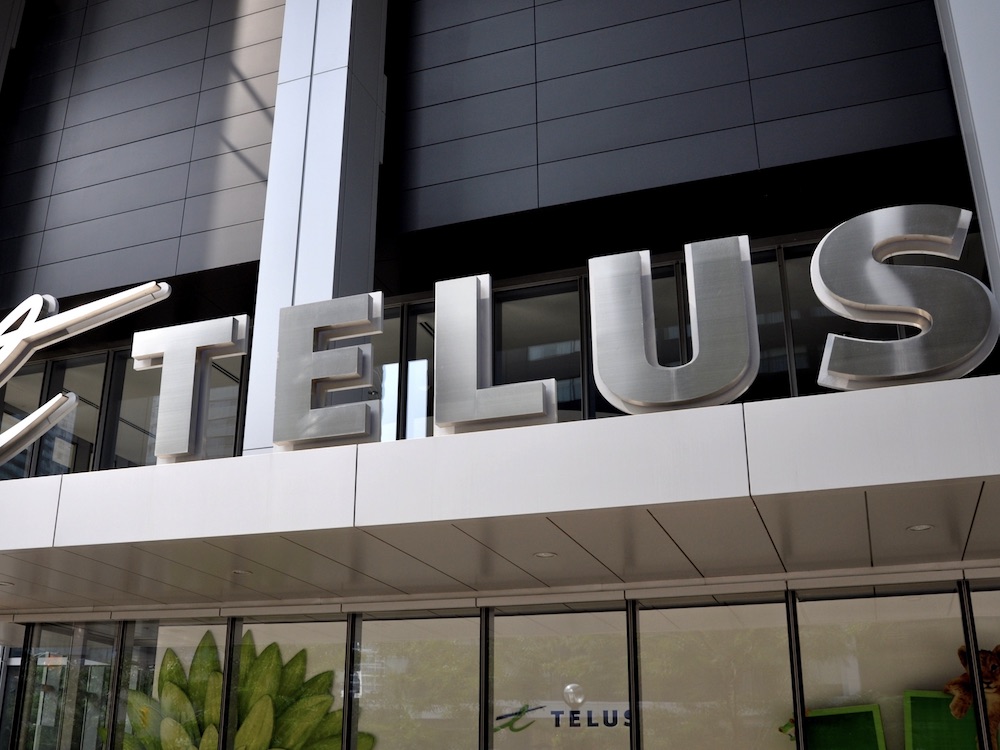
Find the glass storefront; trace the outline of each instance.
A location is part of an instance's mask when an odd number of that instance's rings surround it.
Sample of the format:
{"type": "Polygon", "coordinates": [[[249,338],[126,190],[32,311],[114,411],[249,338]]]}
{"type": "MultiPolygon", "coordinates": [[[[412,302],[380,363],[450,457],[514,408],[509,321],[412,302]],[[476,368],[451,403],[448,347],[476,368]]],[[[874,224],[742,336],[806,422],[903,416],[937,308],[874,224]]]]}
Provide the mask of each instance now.
{"type": "MultiPolygon", "coordinates": [[[[1000,673],[1000,590],[967,591],[963,584],[951,591],[875,596],[829,591],[768,601],[706,604],[705,598],[596,605],[535,605],[527,609],[340,616],[336,619],[253,617],[224,620],[49,623],[31,626],[28,658],[9,661],[2,704],[6,728],[20,750],[234,750],[238,748],[325,750],[350,746],[361,750],[513,748],[775,748],[903,750],[977,748],[976,689],[963,663],[966,639],[961,602],[968,595],[988,700],[996,671],[1000,673]],[[804,715],[795,715],[795,692],[801,692],[804,715]]],[[[1000,723],[994,703],[987,701],[989,723],[1000,723]]]]}

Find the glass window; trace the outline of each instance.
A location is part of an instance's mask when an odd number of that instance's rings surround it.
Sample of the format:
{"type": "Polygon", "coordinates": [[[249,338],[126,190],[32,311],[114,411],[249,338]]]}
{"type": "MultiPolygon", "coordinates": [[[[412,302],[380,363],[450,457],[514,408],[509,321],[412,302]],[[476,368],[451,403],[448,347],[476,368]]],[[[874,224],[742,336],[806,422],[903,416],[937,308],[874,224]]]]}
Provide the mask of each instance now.
{"type": "Polygon", "coordinates": [[[466,750],[477,746],[478,728],[479,618],[439,618],[415,620],[365,620],[362,631],[360,717],[360,729],[376,738],[378,750],[410,750],[414,748],[434,748],[438,750],[466,750]]]}
{"type": "Polygon", "coordinates": [[[230,457],[235,455],[238,419],[240,407],[240,391],[242,370],[246,357],[228,357],[212,360],[209,371],[209,390],[204,425],[204,448],[206,458],[230,457]]]}
{"type": "MultiPolygon", "coordinates": [[[[237,682],[237,727],[232,747],[293,748],[309,745],[319,747],[339,747],[343,723],[344,674],[346,647],[346,622],[277,622],[245,622],[241,638],[239,670],[237,682]]],[[[371,745],[358,741],[358,750],[371,750],[371,745]]]]}
{"type": "Polygon", "coordinates": [[[750,604],[746,605],[660,609],[646,609],[639,611],[639,638],[642,696],[642,730],[645,747],[682,747],[688,750],[713,750],[717,748],[786,748],[789,740],[777,730],[791,717],[791,686],[785,611],[784,604],[750,604]]]}
{"type": "Polygon", "coordinates": [[[512,748],[569,747],[597,750],[626,749],[630,743],[630,722],[627,665],[626,623],[624,611],[497,616],[495,622],[493,731],[496,750],[512,748]]]}
{"type": "Polygon", "coordinates": [[[754,286],[758,335],[760,348],[760,363],[758,375],[740,401],[752,401],[791,396],[785,328],[785,319],[779,270],[775,250],[753,253],[751,267],[754,286]]]}
{"type": "Polygon", "coordinates": [[[115,419],[109,420],[107,443],[114,445],[111,455],[104,463],[104,468],[120,468],[156,464],[156,459],[154,451],[161,372],[160,368],[137,371],[133,367],[134,360],[125,352],[116,352],[114,360],[115,377],[121,381],[121,394],[115,419]]]}
{"type": "Polygon", "coordinates": [[[399,406],[399,365],[401,328],[400,307],[384,310],[383,333],[371,337],[374,374],[373,391],[380,401],[381,413],[381,441],[393,441],[397,438],[399,406]]]}
{"type": "Polygon", "coordinates": [[[52,365],[48,393],[50,397],[62,391],[70,391],[76,394],[78,401],[76,409],[62,420],[39,441],[39,457],[36,475],[49,475],[88,471],[92,468],[97,447],[107,354],[101,354],[56,361],[52,365]]]}
{"type": "Polygon", "coordinates": [[[36,628],[28,664],[27,686],[20,745],[21,750],[96,750],[104,747],[108,732],[107,721],[116,625],[110,622],[75,625],[41,625],[36,628]]]}
{"type": "Polygon", "coordinates": [[[131,646],[126,656],[119,700],[125,710],[119,712],[118,735],[130,738],[121,740],[125,749],[155,747],[170,748],[191,746],[204,750],[218,747],[221,710],[226,631],[225,625],[184,625],[153,621],[141,621],[129,625],[131,646]]]}
{"type": "MultiPolygon", "coordinates": [[[[20,422],[23,418],[40,406],[44,375],[44,367],[41,363],[26,365],[10,379],[3,390],[3,410],[0,416],[0,431],[4,431],[20,422]]],[[[7,462],[0,466],[0,479],[20,478],[28,476],[30,469],[30,460],[33,447],[29,447],[7,462]]]]}
{"type": "Polygon", "coordinates": [[[406,414],[404,434],[406,438],[419,438],[433,435],[433,383],[435,318],[433,308],[429,305],[412,308],[409,316],[407,329],[406,414]]]}
{"type": "Polygon", "coordinates": [[[559,422],[582,419],[582,396],[580,302],[576,283],[559,285],[554,288],[534,289],[496,295],[494,318],[494,384],[502,384],[556,378],[559,422]]]}
{"type": "Polygon", "coordinates": [[[884,733],[885,747],[891,750],[928,746],[924,744],[932,737],[939,747],[975,747],[975,730],[972,726],[972,742],[968,744],[968,729],[949,713],[950,696],[943,690],[963,670],[956,654],[964,639],[957,593],[801,602],[798,612],[808,742],[811,722],[817,730],[842,739],[848,730],[868,732],[869,741],[850,744],[851,748],[875,748],[871,738],[873,728],[884,733]]]}

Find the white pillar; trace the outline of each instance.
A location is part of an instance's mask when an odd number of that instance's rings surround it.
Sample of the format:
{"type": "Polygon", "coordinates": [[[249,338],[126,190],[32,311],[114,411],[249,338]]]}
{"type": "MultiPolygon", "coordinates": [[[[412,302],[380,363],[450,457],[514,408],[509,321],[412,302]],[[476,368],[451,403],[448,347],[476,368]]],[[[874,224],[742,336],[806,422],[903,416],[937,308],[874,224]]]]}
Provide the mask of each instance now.
{"type": "Polygon", "coordinates": [[[287,0],[285,11],[253,331],[243,454],[271,450],[272,442],[279,309],[369,291],[373,285],[377,180],[384,130],[385,79],[383,73],[386,0],[287,0]]]}
{"type": "Polygon", "coordinates": [[[941,35],[946,53],[976,201],[976,211],[982,235],[992,285],[995,291],[1000,285],[1000,180],[1000,93],[997,86],[997,72],[1000,68],[1000,3],[995,0],[936,0],[941,35]]]}

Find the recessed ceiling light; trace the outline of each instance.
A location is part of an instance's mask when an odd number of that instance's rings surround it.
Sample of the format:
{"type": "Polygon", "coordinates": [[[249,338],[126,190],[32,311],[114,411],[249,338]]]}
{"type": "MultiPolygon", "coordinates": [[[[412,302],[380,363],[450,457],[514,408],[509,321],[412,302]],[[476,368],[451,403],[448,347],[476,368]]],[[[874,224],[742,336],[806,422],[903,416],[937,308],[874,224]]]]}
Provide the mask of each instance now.
{"type": "Polygon", "coordinates": [[[534,553],[535,557],[543,559],[553,558],[557,556],[557,553],[544,551],[534,553]]]}
{"type": "Polygon", "coordinates": [[[251,575],[253,571],[242,569],[234,569],[232,572],[233,575],[251,575]]]}
{"type": "Polygon", "coordinates": [[[929,524],[916,524],[908,527],[907,526],[907,531],[918,532],[928,531],[934,528],[934,526],[929,524]]]}

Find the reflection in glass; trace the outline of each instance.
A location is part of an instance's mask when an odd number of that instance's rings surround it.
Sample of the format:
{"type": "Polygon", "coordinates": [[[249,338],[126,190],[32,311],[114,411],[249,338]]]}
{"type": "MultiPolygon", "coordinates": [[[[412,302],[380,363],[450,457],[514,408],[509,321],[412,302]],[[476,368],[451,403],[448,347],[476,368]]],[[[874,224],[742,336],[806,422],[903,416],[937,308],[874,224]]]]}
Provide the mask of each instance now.
{"type": "MultiPolygon", "coordinates": [[[[950,698],[942,692],[946,683],[963,671],[955,652],[964,641],[958,594],[927,594],[923,595],[802,602],[799,606],[800,641],[806,710],[855,708],[861,706],[879,706],[887,749],[892,750],[921,746],[921,731],[932,731],[908,722],[904,706],[927,693],[936,694],[943,710],[941,731],[949,738],[966,730],[946,711],[950,698]],[[907,732],[911,733],[910,743],[905,740],[907,732]]],[[[941,746],[966,747],[960,740],[941,746]]]]}
{"type": "Polygon", "coordinates": [[[645,747],[682,747],[688,750],[713,750],[717,748],[786,748],[789,739],[776,730],[789,719],[791,689],[784,605],[780,604],[640,610],[639,615],[640,656],[642,695],[642,729],[645,747]]]}
{"type": "Polygon", "coordinates": [[[494,745],[497,750],[513,748],[566,747],[600,750],[629,747],[629,730],[626,627],[624,611],[535,615],[497,616],[495,620],[494,681],[494,745]]]}
{"type": "Polygon", "coordinates": [[[155,621],[140,621],[129,625],[131,650],[127,651],[119,696],[118,735],[129,735],[131,739],[123,740],[125,748],[136,747],[136,739],[145,747],[181,747],[186,742],[202,750],[218,747],[225,653],[224,649],[226,630],[224,625],[172,625],[155,621]]]}
{"type": "MultiPolygon", "coordinates": [[[[10,379],[3,390],[3,410],[0,416],[0,431],[4,431],[15,425],[28,414],[40,406],[44,372],[44,367],[40,364],[26,365],[10,379]]],[[[0,467],[0,479],[20,478],[28,475],[32,448],[29,447],[0,467]]]]}
{"type": "Polygon", "coordinates": [[[399,409],[398,401],[399,395],[399,363],[401,324],[399,308],[384,310],[383,333],[371,337],[373,365],[373,398],[377,395],[380,401],[381,419],[381,441],[393,441],[397,439],[397,425],[399,409]]]}
{"type": "Polygon", "coordinates": [[[582,419],[582,396],[580,306],[576,283],[495,295],[494,331],[494,385],[556,378],[559,422],[582,419]]]}
{"type": "Polygon", "coordinates": [[[103,747],[108,734],[107,714],[112,665],[114,661],[114,624],[109,622],[76,625],[66,624],[41,625],[37,627],[30,652],[20,744],[21,750],[96,750],[103,747]]]}
{"type": "Polygon", "coordinates": [[[760,351],[760,363],[758,376],[740,400],[749,401],[787,397],[791,395],[785,329],[785,321],[779,272],[775,250],[753,253],[751,267],[753,280],[760,351]]]}
{"type": "Polygon", "coordinates": [[[134,360],[125,352],[118,352],[115,358],[115,368],[120,368],[123,382],[116,423],[114,427],[114,454],[111,464],[113,468],[148,465],[157,463],[154,451],[161,372],[160,368],[136,371],[133,366],[134,360]]]}
{"type": "Polygon", "coordinates": [[[107,355],[100,354],[53,362],[48,397],[53,396],[62,391],[69,391],[77,394],[78,402],[76,409],[62,420],[39,441],[39,457],[37,475],[49,475],[88,471],[92,468],[96,449],[107,355]]]}
{"type": "Polygon", "coordinates": [[[207,458],[228,457],[235,455],[239,406],[241,375],[245,361],[245,357],[227,357],[211,361],[209,380],[209,393],[204,425],[205,454],[207,458]]]}
{"type": "Polygon", "coordinates": [[[434,351],[434,313],[430,306],[424,306],[413,311],[408,319],[407,354],[407,376],[405,438],[419,438],[433,435],[433,373],[434,351]]]}
{"type": "Polygon", "coordinates": [[[377,750],[409,750],[413,748],[434,748],[438,750],[466,750],[477,746],[478,703],[479,618],[449,618],[441,619],[364,621],[360,666],[362,686],[360,700],[360,729],[377,737],[377,750]]]}

